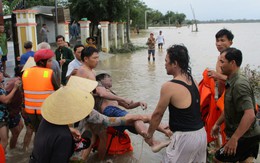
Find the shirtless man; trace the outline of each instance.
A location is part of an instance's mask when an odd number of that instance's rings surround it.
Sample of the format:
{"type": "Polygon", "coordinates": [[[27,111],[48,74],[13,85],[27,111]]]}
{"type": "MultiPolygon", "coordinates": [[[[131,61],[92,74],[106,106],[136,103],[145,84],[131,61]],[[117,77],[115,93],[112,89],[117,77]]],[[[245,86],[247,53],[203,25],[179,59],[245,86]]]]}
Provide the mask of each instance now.
{"type": "MultiPolygon", "coordinates": [[[[231,46],[233,42],[234,34],[233,36],[232,32],[226,29],[221,29],[221,30],[217,32],[215,36],[216,40],[216,46],[218,50],[220,53],[231,46]]],[[[225,82],[227,78],[227,76],[223,74],[222,75],[222,71],[220,67],[220,60],[219,62],[220,54],[219,56],[216,65],[216,70],[208,70],[208,76],[213,78],[218,81],[218,96],[220,97],[222,94],[224,90],[225,82]]]]}
{"type": "MultiPolygon", "coordinates": [[[[141,101],[137,102],[134,102],[129,105],[124,104],[126,103],[121,103],[114,100],[109,100],[98,96],[97,98],[96,96],[96,102],[98,106],[96,106],[96,109],[103,114],[109,117],[119,117],[124,116],[128,114],[128,112],[118,107],[121,106],[127,109],[132,109],[141,106],[142,110],[147,108],[147,104],[146,103],[141,101]]],[[[143,132],[147,130],[147,128],[144,123],[144,122],[148,123],[151,119],[151,115],[141,115],[144,117],[142,122],[141,120],[135,122],[133,126],[125,126],[113,127],[116,129],[122,132],[126,129],[135,134],[140,134],[141,136],[145,136],[143,132]]],[[[99,84],[106,88],[106,91],[110,92],[114,94],[116,94],[111,90],[112,84],[112,80],[110,75],[106,73],[103,73],[96,76],[96,80],[100,83],[99,84]]],[[[158,130],[165,134],[165,135],[169,137],[173,134],[172,133],[171,131],[161,124],[158,126],[158,130]]],[[[158,151],[163,147],[167,145],[167,143],[161,142],[162,143],[154,141],[156,142],[153,143],[157,145],[151,147],[154,153],[158,151]]],[[[101,94],[97,94],[101,96],[103,95],[101,94]]]]}
{"type": "MultiPolygon", "coordinates": [[[[82,64],[83,64],[78,70],[76,73],[76,77],[77,76],[93,80],[96,80],[96,74],[94,70],[94,69],[97,65],[99,61],[99,56],[97,48],[89,47],[84,49],[83,48],[81,55],[82,64]]],[[[94,127],[92,127],[93,132],[99,136],[100,141],[98,149],[100,158],[103,159],[106,153],[106,140],[107,138],[106,131],[105,129],[101,130],[101,128],[97,128],[96,126],[94,127]],[[96,128],[96,132],[95,130],[96,128]]],[[[110,100],[114,100],[126,105],[129,105],[133,103],[133,101],[125,98],[120,97],[115,95],[110,92],[106,91],[106,88],[102,87],[97,87],[95,91],[96,91],[97,94],[102,94],[102,98],[103,97],[110,100]]],[[[154,143],[152,139],[146,142],[153,147],[153,145],[155,146],[158,144],[152,144],[154,143]]]]}

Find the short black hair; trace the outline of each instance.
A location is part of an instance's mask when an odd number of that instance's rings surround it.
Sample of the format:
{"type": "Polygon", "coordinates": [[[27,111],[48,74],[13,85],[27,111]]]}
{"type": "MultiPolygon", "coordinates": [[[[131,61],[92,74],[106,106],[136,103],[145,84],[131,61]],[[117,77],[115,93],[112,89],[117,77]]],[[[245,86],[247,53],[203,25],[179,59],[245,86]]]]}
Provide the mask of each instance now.
{"type": "Polygon", "coordinates": [[[89,57],[93,55],[93,53],[97,52],[98,54],[98,50],[96,48],[92,47],[87,47],[83,49],[81,53],[81,59],[83,62],[85,57],[89,57]]]}
{"type": "Polygon", "coordinates": [[[56,37],[56,41],[57,43],[58,39],[62,38],[64,42],[65,40],[64,36],[60,35],[59,35],[57,36],[56,37]]]}
{"type": "Polygon", "coordinates": [[[77,48],[81,47],[85,48],[84,47],[82,44],[78,44],[76,45],[75,45],[73,49],[74,51],[75,53],[77,49],[77,48]]]}
{"type": "Polygon", "coordinates": [[[107,77],[112,77],[107,73],[103,73],[96,75],[96,81],[100,81],[106,78],[107,77]]]}
{"type": "Polygon", "coordinates": [[[228,40],[232,41],[234,38],[234,36],[231,31],[224,28],[222,29],[216,33],[215,37],[216,39],[221,37],[225,36],[229,39],[228,40]]]}
{"type": "Polygon", "coordinates": [[[239,67],[241,66],[243,57],[242,58],[242,53],[239,49],[233,48],[228,48],[226,49],[222,52],[221,53],[222,55],[225,51],[226,53],[225,57],[229,62],[233,60],[235,61],[237,66],[239,67]]]}
{"type": "Polygon", "coordinates": [[[30,41],[26,41],[24,44],[24,48],[27,49],[31,49],[32,47],[32,42],[30,41]]]}

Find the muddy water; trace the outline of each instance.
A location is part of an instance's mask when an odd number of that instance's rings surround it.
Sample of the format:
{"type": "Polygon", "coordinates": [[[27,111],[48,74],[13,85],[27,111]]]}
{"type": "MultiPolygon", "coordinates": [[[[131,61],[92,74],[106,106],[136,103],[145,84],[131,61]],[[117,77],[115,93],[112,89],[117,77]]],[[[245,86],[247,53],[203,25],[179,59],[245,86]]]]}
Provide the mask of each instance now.
{"type": "MultiPolygon", "coordinates": [[[[105,60],[101,61],[96,69],[97,73],[106,72],[111,74],[113,81],[113,90],[118,94],[122,96],[127,97],[136,101],[146,101],[148,104],[148,110],[143,111],[140,107],[129,111],[130,113],[151,114],[156,106],[159,96],[160,86],[166,81],[171,79],[171,76],[167,76],[164,66],[164,62],[166,52],[166,48],[173,44],[178,44],[183,43],[188,49],[190,53],[192,72],[197,81],[201,80],[202,71],[207,67],[214,68],[216,60],[219,54],[215,46],[215,33],[222,28],[231,29],[235,36],[233,46],[238,48],[242,51],[244,56],[242,66],[249,64],[254,67],[256,67],[260,65],[259,49],[257,45],[260,45],[260,23],[249,23],[245,24],[203,24],[198,26],[200,32],[191,32],[191,28],[186,27],[180,28],[171,27],[159,28],[150,28],[146,31],[141,31],[140,35],[134,34],[131,35],[131,39],[134,44],[145,46],[145,43],[150,32],[154,32],[155,36],[156,37],[161,29],[165,38],[165,43],[163,51],[159,52],[156,48],[156,62],[147,62],[147,51],[146,49],[138,51],[133,54],[121,54],[115,55],[105,60]]],[[[141,137],[133,134],[130,134],[133,146],[134,146],[134,152],[121,156],[115,156],[107,157],[106,160],[110,160],[113,162],[148,162],[159,163],[165,150],[164,149],[157,153],[153,153],[141,137]]],[[[22,139],[20,139],[18,143],[18,148],[11,152],[9,151],[8,162],[12,163],[17,162],[28,162],[28,152],[26,155],[20,151],[22,139]]],[[[165,136],[160,133],[156,133],[155,138],[159,140],[166,140],[165,136]]],[[[92,155],[88,162],[98,162],[96,156],[97,155],[92,155]]],[[[166,123],[168,122],[168,111],[166,111],[162,121],[166,123]]]]}

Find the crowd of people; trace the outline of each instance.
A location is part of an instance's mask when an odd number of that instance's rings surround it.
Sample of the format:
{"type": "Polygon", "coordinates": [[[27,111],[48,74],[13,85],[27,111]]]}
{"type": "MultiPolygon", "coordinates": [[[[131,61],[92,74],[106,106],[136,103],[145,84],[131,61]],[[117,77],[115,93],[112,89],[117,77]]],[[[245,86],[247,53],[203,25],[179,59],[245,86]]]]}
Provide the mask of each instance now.
{"type": "MultiPolygon", "coordinates": [[[[167,49],[165,59],[166,74],[172,76],[172,80],[164,82],[160,91],[160,97],[152,115],[128,113],[125,109],[132,109],[140,106],[143,110],[147,108],[147,104],[142,101],[134,101],[113,92],[112,88],[112,76],[107,73],[96,74],[95,69],[99,61],[99,52],[96,48],[94,38],[90,37],[86,39],[87,43],[85,46],[80,44],[74,46],[73,51],[67,47],[64,37],[60,35],[56,37],[57,48],[54,53],[47,42],[40,43],[36,52],[32,52],[32,42],[28,41],[24,43],[26,53],[17,58],[21,63],[16,69],[16,77],[8,81],[6,85],[1,82],[0,89],[0,148],[6,149],[9,142],[10,149],[15,149],[18,137],[25,122],[26,128],[26,134],[24,138],[24,150],[28,149],[33,132],[36,133],[32,152],[30,159],[30,163],[51,162],[67,162],[71,159],[87,160],[93,148],[97,147],[99,159],[104,159],[109,150],[112,140],[108,142],[108,126],[113,127],[113,136],[128,135],[124,133],[126,129],[135,134],[139,134],[151,148],[152,152],[157,152],[166,147],[162,162],[206,162],[209,152],[206,147],[213,142],[216,148],[214,162],[251,162],[257,157],[260,138],[260,129],[256,119],[256,103],[253,91],[247,79],[239,72],[243,57],[239,49],[231,47],[234,36],[230,30],[222,29],[215,34],[217,48],[220,53],[217,61],[215,70],[206,69],[206,78],[212,81],[214,90],[216,86],[219,90],[211,94],[210,100],[204,100],[202,89],[199,89],[203,83],[198,84],[193,77],[191,72],[189,50],[183,45],[173,45],[167,49]],[[161,132],[170,140],[158,140],[153,136],[156,129],[161,132]],[[168,125],[160,123],[167,107],[169,111],[169,121],[168,125]],[[8,143],[8,128],[13,135],[8,143]],[[224,124],[226,128],[220,128],[224,124]],[[221,137],[222,142],[217,140],[221,137]]],[[[152,57],[155,62],[155,44],[158,43],[158,49],[162,51],[165,41],[161,30],[156,40],[152,32],[147,40],[148,50],[148,61],[152,57]]],[[[0,75],[0,82],[7,76],[4,68],[0,75]]],[[[43,26],[43,34],[47,32],[47,28],[43,26]]]]}

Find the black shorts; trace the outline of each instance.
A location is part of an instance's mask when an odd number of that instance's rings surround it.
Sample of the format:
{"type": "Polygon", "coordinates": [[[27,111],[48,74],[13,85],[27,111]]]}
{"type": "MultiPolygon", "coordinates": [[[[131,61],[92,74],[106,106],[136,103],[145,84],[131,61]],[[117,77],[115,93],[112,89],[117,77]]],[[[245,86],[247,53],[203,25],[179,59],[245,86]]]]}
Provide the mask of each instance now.
{"type": "Polygon", "coordinates": [[[7,61],[7,55],[3,56],[2,55],[1,61],[3,62],[7,61]]]}
{"type": "Polygon", "coordinates": [[[236,154],[234,155],[228,155],[224,154],[224,144],[215,154],[215,158],[220,161],[225,162],[232,162],[243,161],[247,159],[248,157],[252,157],[257,158],[259,147],[260,135],[256,136],[248,138],[242,138],[238,140],[238,145],[236,150],[236,154]]]}

